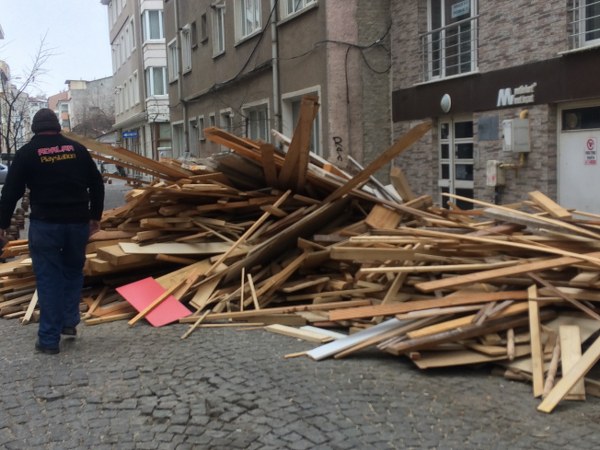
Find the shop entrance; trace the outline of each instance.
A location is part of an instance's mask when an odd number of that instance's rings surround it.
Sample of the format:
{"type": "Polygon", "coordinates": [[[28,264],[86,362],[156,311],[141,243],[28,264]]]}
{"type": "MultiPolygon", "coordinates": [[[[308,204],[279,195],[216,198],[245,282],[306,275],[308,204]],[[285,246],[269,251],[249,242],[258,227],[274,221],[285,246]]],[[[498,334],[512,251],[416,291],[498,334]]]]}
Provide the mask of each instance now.
{"type": "Polygon", "coordinates": [[[563,108],[560,112],[560,124],[561,130],[559,142],[558,162],[558,201],[563,207],[591,213],[600,214],[600,105],[571,108],[563,108]]]}

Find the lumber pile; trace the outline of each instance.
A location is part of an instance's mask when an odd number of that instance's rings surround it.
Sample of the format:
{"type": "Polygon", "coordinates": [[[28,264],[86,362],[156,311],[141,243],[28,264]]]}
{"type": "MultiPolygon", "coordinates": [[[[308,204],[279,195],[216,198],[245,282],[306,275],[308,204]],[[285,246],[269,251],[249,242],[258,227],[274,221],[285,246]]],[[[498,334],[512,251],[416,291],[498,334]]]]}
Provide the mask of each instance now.
{"type": "MultiPolygon", "coordinates": [[[[317,347],[291,356],[308,356],[318,361],[328,357],[343,358],[369,348],[409,358],[420,369],[492,363],[507,377],[531,382],[534,396],[543,398],[539,411],[550,412],[563,399],[584,399],[586,394],[597,395],[600,384],[587,375],[600,357],[600,310],[600,216],[565,209],[540,192],[532,192],[519,204],[497,205],[449,194],[448,209],[434,204],[429,196],[415,196],[398,166],[392,171],[393,191],[372,180],[374,173],[430,130],[431,123],[418,124],[368,166],[350,174],[308,152],[310,131],[318,106],[316,97],[303,98],[297,128],[284,149],[233,135],[217,128],[206,128],[206,137],[230,150],[206,159],[191,169],[173,161],[156,162],[125,151],[93,142],[85,142],[95,154],[128,163],[153,180],[129,190],[124,205],[104,213],[101,231],[89,242],[82,312],[85,324],[92,325],[114,320],[127,320],[131,327],[144,318],[155,327],[178,321],[189,325],[183,339],[199,328],[222,326],[258,328],[308,341],[317,347]],[[455,202],[470,203],[473,209],[458,209],[455,202]]],[[[5,247],[2,257],[11,259],[0,267],[0,316],[28,322],[36,320],[36,293],[25,241],[12,241],[5,247]]]]}

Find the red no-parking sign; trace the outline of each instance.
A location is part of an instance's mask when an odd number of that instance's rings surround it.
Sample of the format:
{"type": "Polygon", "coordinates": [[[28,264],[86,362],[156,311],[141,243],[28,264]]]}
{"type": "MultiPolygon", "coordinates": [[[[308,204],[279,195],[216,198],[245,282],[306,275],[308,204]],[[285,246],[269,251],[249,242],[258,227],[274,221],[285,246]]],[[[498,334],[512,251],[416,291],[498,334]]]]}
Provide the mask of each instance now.
{"type": "Polygon", "coordinates": [[[597,138],[593,137],[586,138],[585,159],[585,165],[597,165],[597,138]]]}

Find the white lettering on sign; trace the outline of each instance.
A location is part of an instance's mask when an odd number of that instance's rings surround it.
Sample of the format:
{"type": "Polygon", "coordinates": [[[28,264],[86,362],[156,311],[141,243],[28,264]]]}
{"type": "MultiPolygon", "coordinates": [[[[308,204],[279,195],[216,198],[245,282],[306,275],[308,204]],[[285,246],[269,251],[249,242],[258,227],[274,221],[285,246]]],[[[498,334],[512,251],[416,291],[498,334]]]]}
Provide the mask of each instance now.
{"type": "Polygon", "coordinates": [[[454,18],[459,17],[463,15],[469,14],[470,10],[470,0],[463,0],[452,5],[451,8],[451,17],[454,18]]]}
{"type": "Polygon", "coordinates": [[[597,138],[591,137],[586,140],[585,156],[584,165],[597,165],[597,138]]]}
{"type": "Polygon", "coordinates": [[[497,107],[501,107],[510,106],[533,103],[535,100],[535,89],[537,86],[537,82],[526,85],[522,85],[515,88],[502,88],[498,90],[497,103],[497,107]]]}

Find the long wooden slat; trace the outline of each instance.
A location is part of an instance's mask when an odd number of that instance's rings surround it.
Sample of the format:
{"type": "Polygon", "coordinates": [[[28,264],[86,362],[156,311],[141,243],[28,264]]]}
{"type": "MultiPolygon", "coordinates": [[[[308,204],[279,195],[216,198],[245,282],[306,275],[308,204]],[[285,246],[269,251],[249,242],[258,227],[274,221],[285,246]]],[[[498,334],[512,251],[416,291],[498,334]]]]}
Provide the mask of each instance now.
{"type": "MultiPolygon", "coordinates": [[[[506,268],[495,269],[451,277],[438,280],[416,283],[416,288],[424,292],[429,292],[440,289],[452,288],[478,282],[487,281],[497,278],[508,277],[524,274],[524,273],[563,267],[580,262],[583,258],[580,259],[575,257],[566,256],[564,257],[554,258],[540,261],[536,261],[506,268]]],[[[600,257],[600,252],[595,252],[582,255],[582,257],[587,256],[595,258],[600,257]]]]}
{"type": "MultiPolygon", "coordinates": [[[[582,355],[581,350],[581,337],[580,328],[576,325],[561,325],[559,328],[559,333],[560,347],[562,351],[561,363],[561,369],[563,374],[567,374],[575,365],[582,355]]],[[[566,397],[568,399],[585,400],[585,384],[583,379],[577,381],[566,397]]]]}
{"type": "Polygon", "coordinates": [[[539,397],[543,394],[544,386],[544,363],[541,337],[540,314],[539,303],[535,300],[537,297],[537,290],[535,284],[528,289],[529,302],[528,300],[529,316],[529,324],[531,347],[532,370],[533,382],[533,393],[534,397],[539,397]]]}
{"type": "Polygon", "coordinates": [[[492,302],[502,300],[526,300],[528,296],[526,291],[502,291],[498,292],[464,293],[460,295],[447,296],[439,299],[425,300],[416,300],[395,304],[377,305],[361,308],[350,308],[332,311],[329,314],[330,320],[335,321],[349,320],[392,315],[427,309],[492,302]]]}

